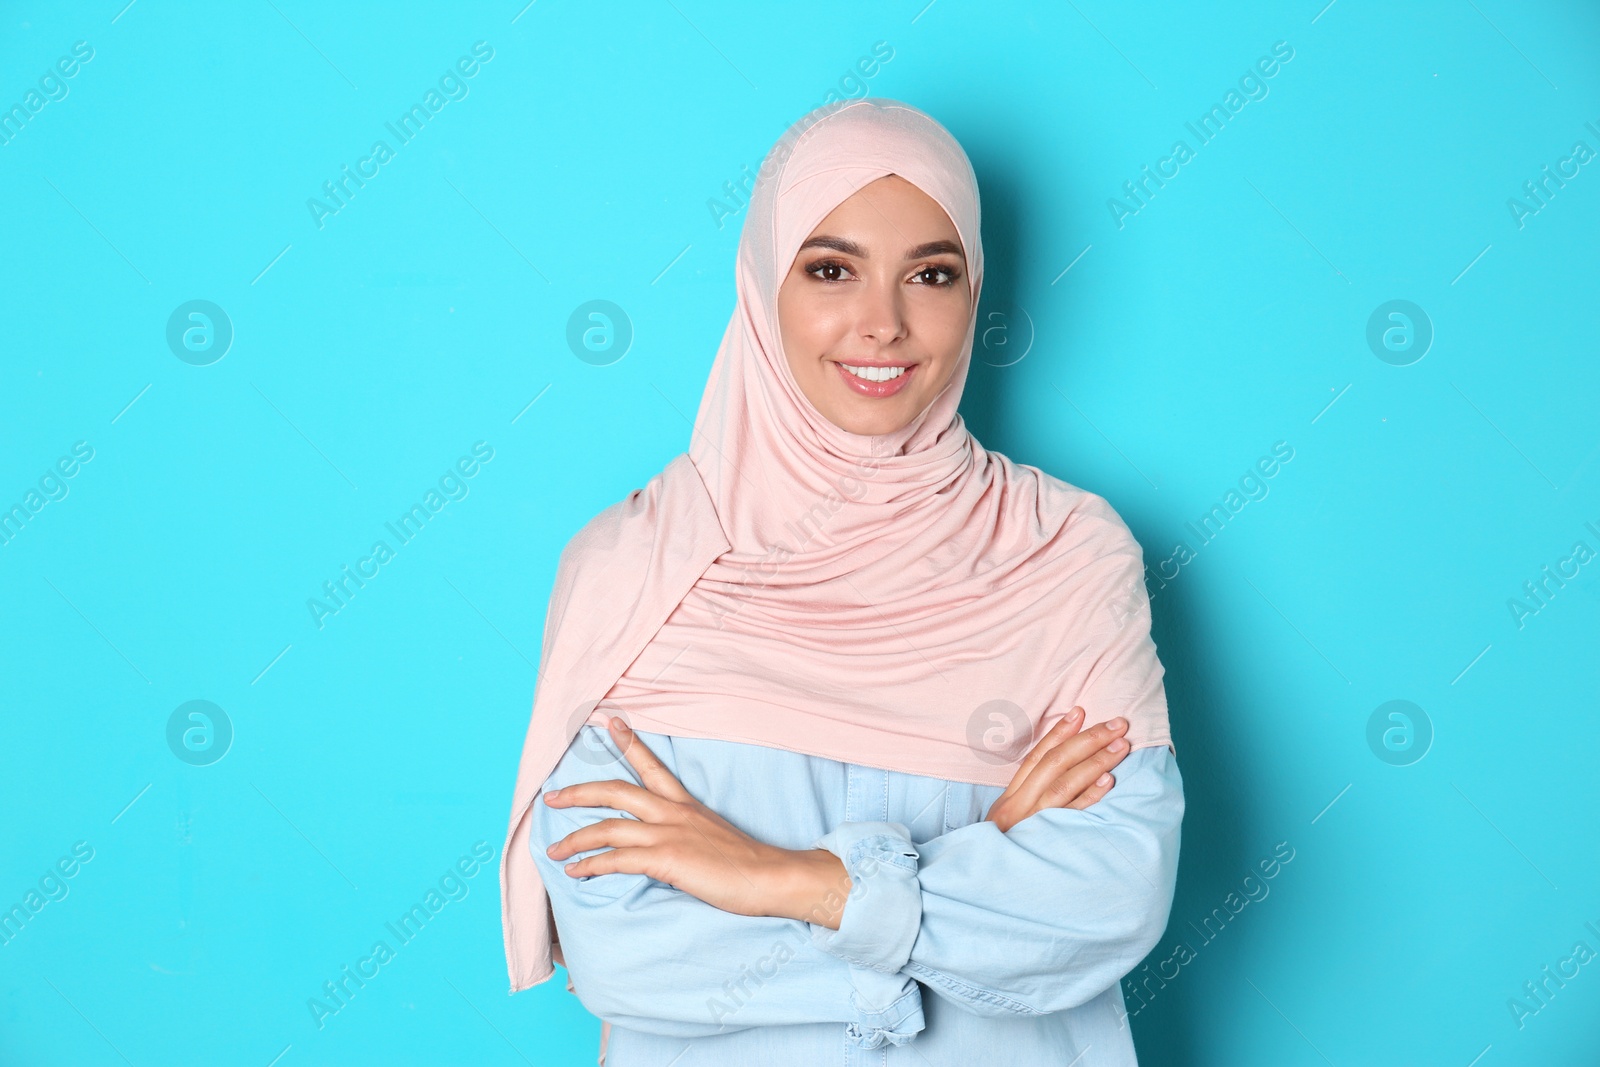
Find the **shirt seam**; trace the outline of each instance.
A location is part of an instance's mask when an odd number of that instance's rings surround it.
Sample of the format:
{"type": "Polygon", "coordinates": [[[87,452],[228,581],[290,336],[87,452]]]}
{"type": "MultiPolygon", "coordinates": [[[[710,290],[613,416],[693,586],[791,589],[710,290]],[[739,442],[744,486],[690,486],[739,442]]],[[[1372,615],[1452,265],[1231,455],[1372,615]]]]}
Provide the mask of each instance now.
{"type": "Polygon", "coordinates": [[[908,962],[902,970],[917,979],[942,987],[961,998],[971,1001],[991,1004],[1017,1015],[1035,1017],[1047,1014],[1030,1006],[995,992],[966,984],[941,972],[913,962],[908,962]]]}

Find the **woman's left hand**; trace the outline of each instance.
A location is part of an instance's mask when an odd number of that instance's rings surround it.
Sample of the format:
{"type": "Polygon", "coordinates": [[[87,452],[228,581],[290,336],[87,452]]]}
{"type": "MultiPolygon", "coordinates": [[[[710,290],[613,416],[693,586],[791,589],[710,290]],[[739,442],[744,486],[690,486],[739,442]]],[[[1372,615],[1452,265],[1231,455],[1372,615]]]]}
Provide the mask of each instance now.
{"type": "Polygon", "coordinates": [[[739,830],[691,795],[652,751],[617,717],[611,717],[611,734],[644,787],[620,780],[581,783],[544,794],[549,807],[606,806],[634,815],[636,819],[610,818],[580,828],[551,845],[546,854],[556,860],[597,848],[610,849],[563,867],[571,877],[615,873],[642,874],[671,885],[727,912],[751,916],[775,916],[802,919],[835,928],[851,881],[837,857],[823,848],[797,851],[764,844],[739,830]]]}

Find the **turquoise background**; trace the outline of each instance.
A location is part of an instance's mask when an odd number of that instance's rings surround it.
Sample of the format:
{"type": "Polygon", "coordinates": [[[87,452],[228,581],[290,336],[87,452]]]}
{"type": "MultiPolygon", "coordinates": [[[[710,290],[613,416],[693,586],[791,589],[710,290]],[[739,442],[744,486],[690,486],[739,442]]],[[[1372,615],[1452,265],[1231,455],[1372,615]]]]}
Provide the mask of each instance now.
{"type": "Polygon", "coordinates": [[[471,856],[501,846],[557,552],[577,527],[679,454],[731,307],[740,211],[707,205],[829,92],[902,98],[931,112],[967,147],[983,185],[986,242],[985,343],[963,409],[984,444],[1108,497],[1142,541],[1189,807],[1177,898],[1167,936],[1125,985],[1143,1063],[1188,1065],[1582,1064],[1600,1049],[1600,961],[1557,985],[1540,970],[1600,944],[1599,561],[1532,602],[1523,586],[1600,542],[1600,367],[1596,354],[1600,162],[1590,162],[1520,223],[1509,202],[1581,142],[1600,152],[1600,9],[1580,2],[1210,3],[1137,11],[1110,2],[973,4],[462,3],[443,13],[289,0],[223,5],[9,5],[0,24],[0,108],[17,103],[81,40],[94,55],[1,145],[0,507],[42,503],[0,547],[4,688],[2,908],[44,884],[55,894],[0,950],[0,1062],[7,1064],[592,1064],[599,1028],[559,979],[508,999],[494,873],[471,856]],[[437,114],[319,227],[308,204],[479,41],[494,51],[437,114]],[[473,871],[423,930],[320,1030],[306,1004],[460,861],[473,871]],[[1419,305],[1434,334],[1422,359],[1397,367],[1367,344],[1368,319],[1391,299],[1419,305]],[[192,299],[219,305],[234,333],[223,358],[194,366],[168,345],[168,318],[192,299]],[[234,734],[224,759],[192,766],[168,742],[168,719],[193,699],[220,707],[234,734]],[[620,360],[579,359],[566,340],[569,316],[590,299],[618,304],[633,332],[620,360]],[[1278,43],[1294,53],[1207,145],[1186,130],[1278,43]],[[1280,441],[1294,456],[1205,544],[1189,529],[1280,441]],[[320,628],[307,604],[382,537],[395,554],[320,628]],[[1108,202],[1183,138],[1194,156],[1119,226],[1108,202]],[[444,479],[439,512],[404,546],[385,529],[444,479]],[[1251,869],[1290,849],[1262,898],[1242,903],[1251,869]],[[56,883],[45,876],[80,841],[93,858],[56,883]],[[1393,699],[1421,709],[1407,724],[1372,714],[1393,699]],[[448,478],[479,441],[493,458],[448,478]],[[1162,578],[1179,541],[1193,557],[1162,578]]]}

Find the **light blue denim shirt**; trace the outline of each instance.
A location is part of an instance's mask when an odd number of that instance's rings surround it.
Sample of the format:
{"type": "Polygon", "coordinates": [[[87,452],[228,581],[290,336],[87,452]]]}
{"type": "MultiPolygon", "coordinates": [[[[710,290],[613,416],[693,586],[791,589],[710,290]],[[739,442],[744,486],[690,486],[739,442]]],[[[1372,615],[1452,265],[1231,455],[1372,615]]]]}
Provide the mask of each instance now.
{"type": "MultiPolygon", "coordinates": [[[[589,1012],[611,1023],[604,1067],[709,1067],[713,1065],[935,1067],[1004,1064],[1117,1067],[1136,1063],[1119,982],[1159,941],[1172,903],[1184,802],[1178,765],[1166,746],[1136,749],[1116,769],[1112,792],[1086,810],[1046,809],[1004,831],[982,818],[1002,789],[872,768],[758,745],[636,732],[695,797],[755,839],[788,849],[827,848],[843,861],[853,882],[837,931],[801,920],[735,915],[645,875],[614,873],[576,879],[562,865],[605,850],[591,850],[558,862],[544,855],[546,847],[584,824],[631,815],[608,807],[553,808],[536,801],[530,847],[549,895],[573,989],[589,1012]]],[[[585,725],[543,788],[600,780],[639,781],[603,727],[585,725]]]]}

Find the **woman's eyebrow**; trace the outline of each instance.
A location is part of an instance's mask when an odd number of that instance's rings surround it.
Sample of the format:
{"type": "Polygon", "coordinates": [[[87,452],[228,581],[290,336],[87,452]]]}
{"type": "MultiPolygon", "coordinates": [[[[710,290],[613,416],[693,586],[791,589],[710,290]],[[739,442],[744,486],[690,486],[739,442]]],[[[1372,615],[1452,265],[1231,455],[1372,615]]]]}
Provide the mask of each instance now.
{"type": "MultiPolygon", "coordinates": [[[[810,238],[802,244],[800,251],[810,248],[826,248],[863,259],[871,257],[858,243],[844,238],[827,235],[819,235],[810,238]]],[[[947,240],[938,240],[917,246],[907,251],[904,258],[908,260],[919,259],[941,254],[953,254],[964,259],[964,251],[958,243],[947,240]]]]}

